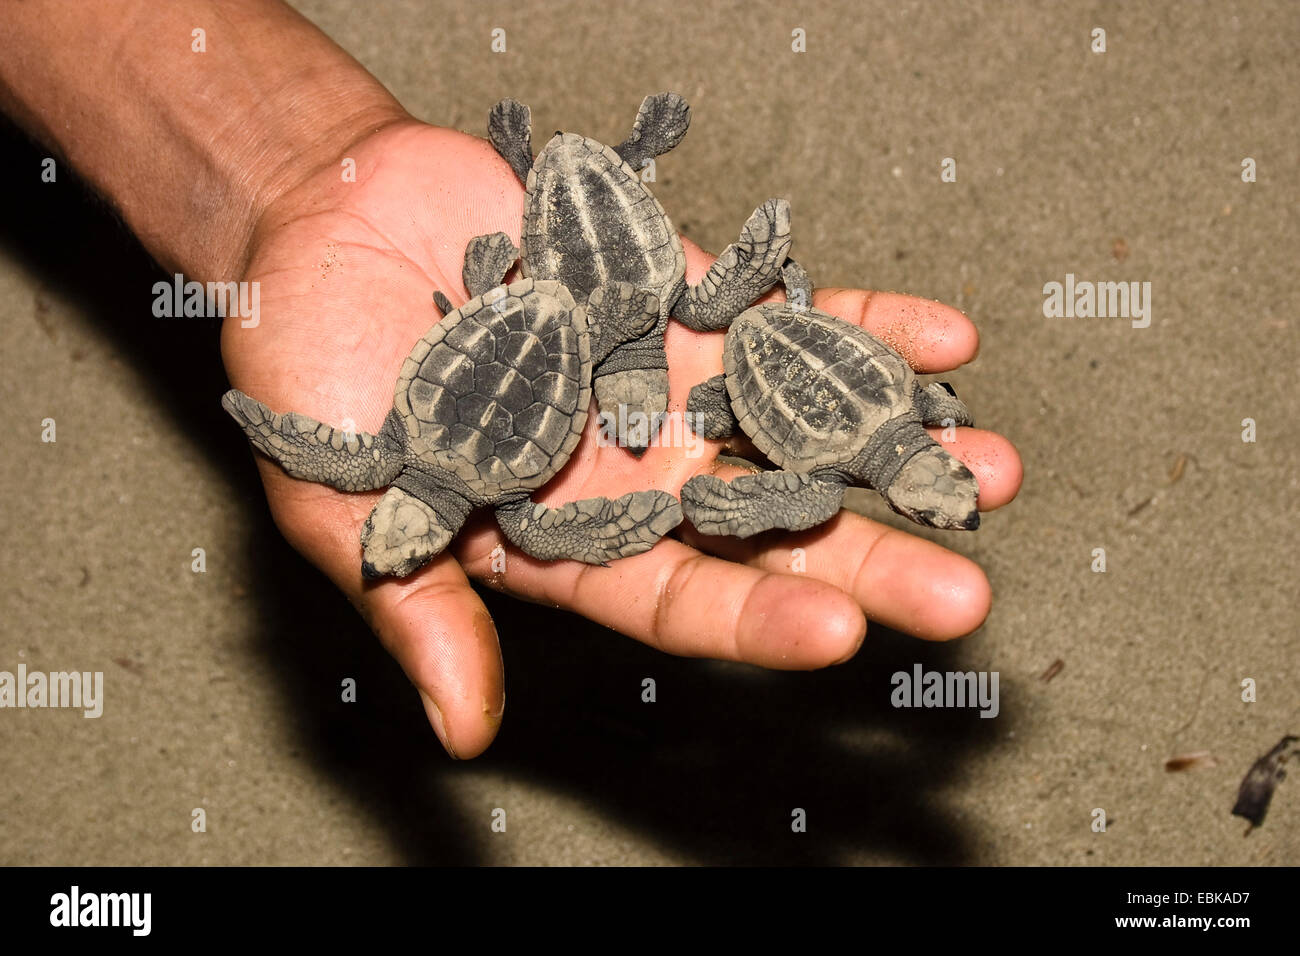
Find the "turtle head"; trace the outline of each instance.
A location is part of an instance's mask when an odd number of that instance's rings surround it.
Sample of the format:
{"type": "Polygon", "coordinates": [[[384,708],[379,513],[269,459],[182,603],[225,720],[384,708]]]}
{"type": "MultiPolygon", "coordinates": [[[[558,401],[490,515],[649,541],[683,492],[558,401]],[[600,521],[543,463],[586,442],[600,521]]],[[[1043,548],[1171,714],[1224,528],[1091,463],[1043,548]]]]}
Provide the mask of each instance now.
{"type": "Polygon", "coordinates": [[[593,388],[600,413],[601,442],[627,448],[633,455],[640,457],[652,444],[665,420],[668,391],[668,375],[666,369],[632,367],[596,376],[593,380],[593,388]]]}
{"type": "Polygon", "coordinates": [[[375,506],[364,524],[361,535],[363,551],[362,574],[367,580],[389,575],[404,577],[421,567],[444,549],[459,529],[460,522],[441,513],[419,497],[396,487],[390,487],[375,506]]]}
{"type": "Polygon", "coordinates": [[[980,519],[977,503],[979,489],[977,479],[960,461],[935,444],[915,454],[905,463],[884,493],[885,499],[895,511],[918,523],[945,530],[974,530],[979,527],[980,519]]]}

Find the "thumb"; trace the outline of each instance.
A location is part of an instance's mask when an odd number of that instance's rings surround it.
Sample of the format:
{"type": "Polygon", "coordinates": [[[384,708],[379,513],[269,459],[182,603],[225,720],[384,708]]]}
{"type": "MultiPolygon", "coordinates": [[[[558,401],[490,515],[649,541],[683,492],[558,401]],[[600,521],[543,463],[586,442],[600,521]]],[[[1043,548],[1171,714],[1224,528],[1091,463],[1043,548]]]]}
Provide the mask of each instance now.
{"type": "Polygon", "coordinates": [[[363,615],[373,631],[419,691],[429,720],[443,745],[454,758],[465,759],[481,754],[496,736],[504,707],[504,679],[501,652],[492,618],[455,559],[444,553],[407,578],[363,582],[359,536],[365,516],[378,496],[347,495],[291,479],[269,460],[258,458],[273,518],[291,544],[329,576],[363,615]]]}
{"type": "Polygon", "coordinates": [[[488,611],[455,559],[444,554],[407,579],[389,579],[353,589],[353,599],[386,649],[395,658],[420,695],[430,722],[449,755],[460,760],[481,754],[497,736],[505,704],[503,662],[496,630],[488,611]]]}

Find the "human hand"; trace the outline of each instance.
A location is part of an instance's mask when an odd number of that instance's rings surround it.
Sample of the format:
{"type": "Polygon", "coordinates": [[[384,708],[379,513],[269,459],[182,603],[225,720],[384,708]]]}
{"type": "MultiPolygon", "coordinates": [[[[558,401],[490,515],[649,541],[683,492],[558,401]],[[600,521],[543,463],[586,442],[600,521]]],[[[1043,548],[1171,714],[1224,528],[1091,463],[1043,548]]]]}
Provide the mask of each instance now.
{"type": "MultiPolygon", "coordinates": [[[[741,540],[702,537],[685,525],[651,551],[604,568],[570,562],[540,563],[511,548],[487,512],[472,518],[448,551],[408,578],[363,582],[359,533],[378,493],[347,494],[291,478],[271,461],[257,456],[271,511],[284,536],[348,595],[419,690],[431,722],[449,752],[463,758],[481,753],[496,733],[504,704],[502,658],[494,627],[469,578],[529,600],[565,608],[673,654],[740,660],[776,668],[814,668],[849,659],[865,637],[866,617],[924,638],[945,639],[967,633],[983,621],[991,600],[988,583],[976,564],[928,541],[848,512],[811,531],[741,540]],[[793,547],[806,549],[806,574],[787,574],[793,547]],[[504,549],[504,572],[494,573],[492,555],[504,549]]],[[[223,331],[223,354],[232,384],[278,411],[298,411],[329,424],[376,432],[391,406],[397,373],[413,344],[439,316],[431,301],[436,289],[458,304],[468,297],[459,277],[465,245],[474,236],[502,230],[518,241],[523,192],[512,172],[485,141],[453,131],[402,120],[385,126],[349,149],[357,181],[344,181],[337,167],[325,167],[267,209],[255,231],[245,280],[260,283],[261,322],[251,329],[230,318],[223,331]]],[[[738,470],[717,460],[724,443],[695,439],[652,447],[640,458],[598,442],[595,413],[569,463],[536,497],[546,505],[655,487],[675,493],[696,473],[730,476],[738,470]]],[[[814,305],[875,332],[921,371],[946,371],[974,358],[978,338],[969,320],[951,308],[911,297],[853,290],[821,290],[814,305]]],[[[1020,482],[1020,460],[1005,438],[965,427],[947,447],[972,469],[981,483],[980,509],[997,508],[1014,497],[1020,482]]],[[[670,412],[682,412],[690,388],[721,370],[722,336],[670,323],[667,337],[670,371],[670,412]]],[[[713,259],[688,242],[688,281],[697,281],[713,259]]]]}

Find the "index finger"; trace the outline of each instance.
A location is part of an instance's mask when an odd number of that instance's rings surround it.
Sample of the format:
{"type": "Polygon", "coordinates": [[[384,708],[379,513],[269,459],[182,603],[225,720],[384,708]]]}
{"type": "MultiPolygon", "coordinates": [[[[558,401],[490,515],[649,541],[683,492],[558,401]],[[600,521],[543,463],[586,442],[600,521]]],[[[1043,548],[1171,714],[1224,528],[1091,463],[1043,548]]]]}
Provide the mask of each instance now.
{"type": "Polygon", "coordinates": [[[500,534],[484,523],[459,537],[453,546],[467,573],[489,585],[533,601],[569,610],[667,653],[683,656],[742,661],[769,668],[798,670],[820,668],[852,657],[864,639],[867,624],[858,603],[841,589],[814,578],[752,567],[708,556],[674,538],[665,538],[649,551],[602,567],[570,561],[540,562],[514,550],[507,551],[502,572],[492,572],[492,550],[502,542],[500,534]]]}
{"type": "Polygon", "coordinates": [[[893,292],[872,292],[858,289],[828,288],[814,291],[813,301],[816,307],[849,323],[858,325],[884,341],[904,358],[915,371],[925,373],[950,371],[974,359],[978,352],[979,336],[974,324],[959,310],[935,301],[893,292]]]}

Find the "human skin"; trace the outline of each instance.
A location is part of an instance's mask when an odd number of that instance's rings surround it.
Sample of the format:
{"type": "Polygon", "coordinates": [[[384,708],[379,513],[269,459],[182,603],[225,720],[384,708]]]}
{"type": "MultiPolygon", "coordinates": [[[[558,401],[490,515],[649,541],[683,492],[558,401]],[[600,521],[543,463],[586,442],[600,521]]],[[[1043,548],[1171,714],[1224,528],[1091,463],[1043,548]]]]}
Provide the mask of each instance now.
{"type": "MultiPolygon", "coordinates": [[[[471,237],[500,230],[519,240],[524,192],[511,171],[484,140],[414,120],[362,67],[298,14],[275,0],[180,0],[166,4],[121,0],[87,5],[33,0],[10,6],[0,42],[0,106],[106,197],[162,266],[201,281],[245,280],[260,283],[260,322],[250,329],[226,320],[221,352],[232,384],[278,411],[295,410],[324,422],[376,432],[391,406],[398,368],[437,316],[430,297],[439,289],[457,305],[468,297],[459,277],[464,247],[471,237]],[[191,51],[193,29],[203,28],[208,53],[191,51]],[[355,162],[355,182],[341,175],[345,158],[355,162]]],[[[508,545],[487,512],[473,516],[448,551],[409,578],[363,582],[359,532],[379,493],[349,494],[290,478],[274,463],[256,456],[272,515],[286,538],[348,596],[418,689],[433,728],[450,754],[466,759],[483,751],[497,733],[504,707],[503,663],[494,624],[469,579],[532,601],[565,608],[672,654],[747,661],[772,668],[809,669],[845,661],[862,645],[869,619],[925,639],[942,640],[965,635],[983,623],[991,605],[990,585],[978,565],[936,544],[847,511],[808,533],[770,533],[748,541],[699,536],[686,524],[647,553],[603,567],[534,561],[508,545]],[[789,574],[791,548],[805,549],[806,572],[789,574]],[[491,554],[504,547],[505,571],[493,573],[491,554]]],[[[890,293],[830,288],[817,293],[814,305],[881,336],[921,372],[949,371],[974,358],[979,343],[974,327],[960,312],[938,303],[890,293]]],[[[595,415],[568,465],[536,497],[548,505],[654,487],[676,493],[692,475],[739,473],[716,459],[724,443],[702,441],[702,456],[684,447],[653,447],[641,458],[597,443],[595,415]]],[[[1022,465],[1010,442],[991,432],[963,427],[946,447],[976,473],[984,512],[1007,504],[1019,489],[1022,465]]],[[[670,412],[683,410],[690,387],[720,372],[723,335],[670,324],[666,340],[670,369],[670,412]]],[[[698,281],[713,258],[687,241],[687,281],[698,281]]]]}

